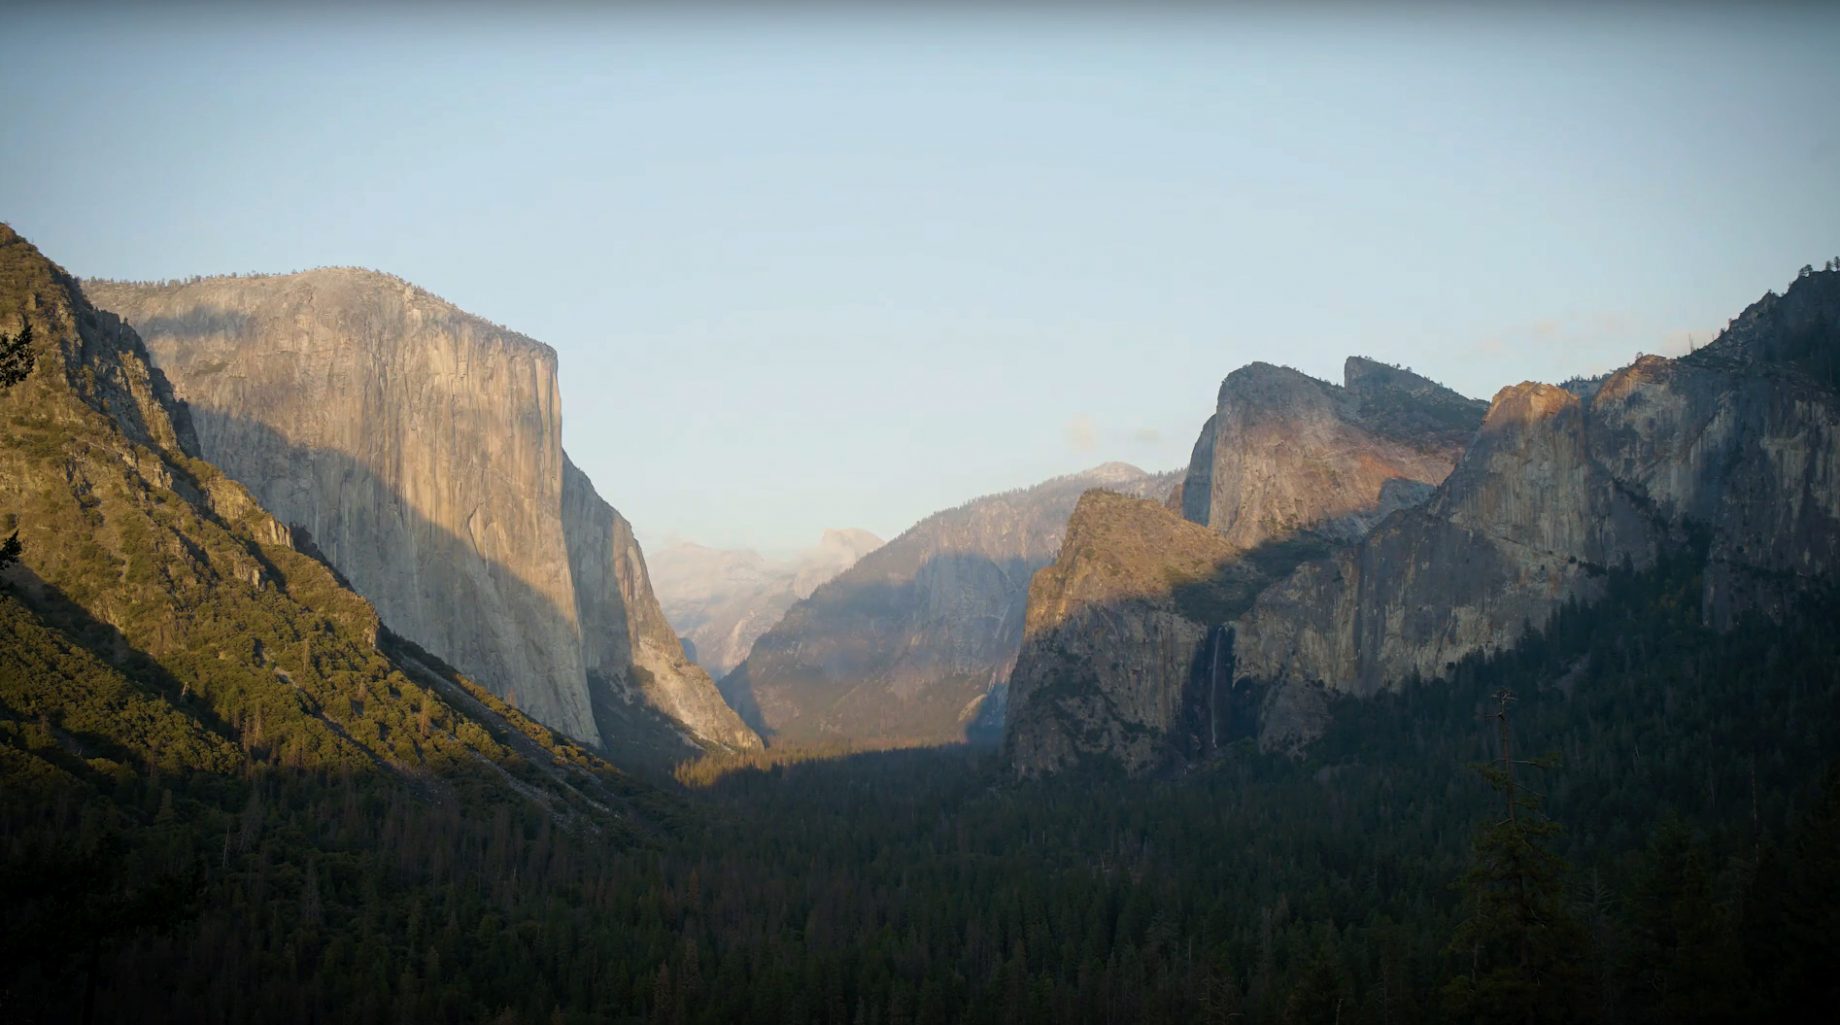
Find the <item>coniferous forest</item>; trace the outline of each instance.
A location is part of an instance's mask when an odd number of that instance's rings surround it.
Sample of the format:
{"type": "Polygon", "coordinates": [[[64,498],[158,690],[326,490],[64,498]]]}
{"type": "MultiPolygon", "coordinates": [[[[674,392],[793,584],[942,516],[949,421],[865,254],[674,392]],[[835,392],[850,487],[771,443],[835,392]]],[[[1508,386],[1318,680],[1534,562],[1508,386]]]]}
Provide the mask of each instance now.
{"type": "Polygon", "coordinates": [[[992,750],[928,749],[693,767],[689,786],[618,814],[551,815],[502,797],[433,797],[411,779],[361,766],[307,767],[276,746],[222,754],[162,741],[159,765],[137,765],[132,750],[101,751],[103,727],[32,714],[34,670],[53,659],[96,701],[126,701],[114,672],[38,624],[9,596],[1,683],[7,712],[5,1012],[12,1021],[1226,1022],[1823,1020],[1840,962],[1840,782],[1833,773],[1840,665],[1833,601],[1812,602],[1789,621],[1715,635],[1697,625],[1698,560],[1683,556],[1648,572],[1616,571],[1604,603],[1567,611],[1510,653],[1463,662],[1452,682],[1338,707],[1330,733],[1300,762],[1240,745],[1181,779],[1130,780],[1096,771],[1038,783],[1012,783],[992,750]],[[1510,791],[1498,760],[1503,694],[1517,780],[1510,791]],[[83,735],[92,757],[74,758],[49,735],[83,735]]]}

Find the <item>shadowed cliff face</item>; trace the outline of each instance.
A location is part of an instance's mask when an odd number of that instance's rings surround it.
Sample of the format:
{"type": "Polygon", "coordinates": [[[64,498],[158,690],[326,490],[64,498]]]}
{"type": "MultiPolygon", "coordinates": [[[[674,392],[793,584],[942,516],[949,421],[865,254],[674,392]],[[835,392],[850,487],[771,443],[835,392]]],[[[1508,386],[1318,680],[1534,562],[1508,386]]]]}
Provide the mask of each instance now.
{"type": "MultiPolygon", "coordinates": [[[[1721,630],[1749,611],[1779,616],[1807,591],[1831,585],[1840,548],[1840,272],[1803,277],[1784,295],[1755,303],[1715,344],[1680,360],[1646,357],[1592,385],[1566,388],[1530,383],[1502,389],[1458,464],[1427,497],[1421,488],[1358,540],[1285,567],[1269,553],[1232,551],[1175,530],[1153,506],[1095,503],[1031,593],[1030,636],[1016,670],[1009,736],[1011,764],[1023,775],[1051,771],[1095,756],[1140,771],[1206,755],[1224,738],[1252,734],[1266,750],[1297,751],[1322,732],[1332,692],[1360,696],[1447,674],[1469,655],[1505,650],[1570,602],[1600,598],[1612,568],[1644,569],[1673,554],[1705,559],[1701,617],[1721,630]],[[1245,581],[1245,564],[1263,560],[1274,580],[1238,611],[1186,612],[1157,575],[1215,564],[1214,586],[1245,581]]],[[[1284,423],[1311,422],[1327,430],[1297,430],[1287,467],[1311,461],[1313,439],[1346,440],[1343,422],[1323,419],[1334,394],[1267,369],[1251,376],[1278,383],[1254,388],[1230,378],[1222,399],[1256,393],[1284,423]]],[[[1277,522],[1246,496],[1274,497],[1287,509],[1297,490],[1270,487],[1213,488],[1236,499],[1226,538],[1246,523],[1277,522]]],[[[1393,412],[1386,427],[1436,431],[1441,420],[1393,412]]],[[[1181,498],[1192,513],[1199,483],[1191,471],[1181,498]]],[[[1323,514],[1342,508],[1329,487],[1323,514]]]]}
{"type": "MultiPolygon", "coordinates": [[[[629,538],[588,541],[618,520],[562,455],[554,353],[548,347],[479,320],[397,279],[361,270],[328,270],[273,277],[210,279],[173,287],[95,283],[96,300],[141,327],[151,353],[192,410],[202,453],[249,487],[278,517],[307,529],[326,556],[399,632],[573,737],[601,743],[588,669],[617,689],[633,681],[659,647],[656,624],[628,606],[643,586],[643,564],[629,538]],[[623,652],[632,659],[617,672],[607,671],[623,652]],[[589,576],[593,593],[584,595],[576,575],[589,576]]],[[[682,722],[690,733],[715,744],[732,742],[736,723],[716,715],[682,722]]],[[[692,691],[700,684],[664,659],[653,674],[673,680],[658,693],[692,691]]]]}
{"type": "Polygon", "coordinates": [[[1057,560],[1037,576],[1029,594],[1028,632],[1012,678],[1005,738],[1011,764],[1024,776],[1052,772],[1093,756],[1141,773],[1206,753],[1244,733],[1256,718],[1259,691],[1233,687],[1232,639],[1223,626],[1248,608],[1259,591],[1300,564],[1365,533],[1388,515],[1423,501],[1448,473],[1481,422],[1484,406],[1414,374],[1355,356],[1346,363],[1344,388],[1261,362],[1235,371],[1222,384],[1218,407],[1203,429],[1186,477],[1157,504],[1093,494],[1082,499],[1057,560]]]}
{"type": "MultiPolygon", "coordinates": [[[[275,768],[384,776],[409,798],[474,810],[504,800],[529,804],[563,826],[587,819],[596,830],[636,811],[627,798],[644,794],[607,765],[509,708],[437,661],[414,653],[382,628],[377,613],[243,487],[198,457],[193,425],[130,327],[86,300],[76,283],[5,225],[0,225],[0,309],[29,317],[37,340],[35,369],[25,381],[0,393],[0,522],[17,521],[24,556],[0,581],[0,709],[44,724],[41,739],[12,735],[0,783],[13,796],[56,794],[59,801],[121,793],[122,772],[248,780],[275,768]]],[[[0,332],[16,330],[10,312],[0,312],[0,332]]]]}
{"type": "Polygon", "coordinates": [[[692,738],[738,750],[758,747],[761,742],[722,699],[709,675],[686,657],[653,592],[643,554],[626,519],[597,495],[590,480],[565,457],[563,519],[583,633],[583,652],[592,690],[609,689],[605,699],[596,694],[597,721],[611,745],[618,736],[632,732],[612,725],[605,714],[615,700],[636,711],[651,709],[688,729],[692,738]]]}
{"type": "Polygon", "coordinates": [[[925,519],[792,607],[778,625],[757,640],[748,658],[722,681],[723,692],[750,723],[776,743],[848,740],[863,743],[948,742],[964,740],[988,700],[998,700],[1020,645],[1029,578],[1053,557],[1079,494],[1095,486],[1161,496],[1173,481],[1116,463],[1058,479],[1028,489],[982,498],[925,519]]]}
{"type": "Polygon", "coordinates": [[[1011,761],[1021,775],[1038,775],[1064,769],[1092,755],[1111,758],[1133,773],[1167,765],[1179,752],[1185,720],[1198,707],[1209,713],[1199,725],[1210,741],[1219,741],[1220,702],[1231,701],[1231,657],[1223,664],[1218,624],[1246,607],[1267,578],[1243,550],[1218,532],[1183,520],[1160,503],[1092,490],[1079,499],[1058,559],[1035,575],[1029,592],[1025,641],[1010,681],[1005,743],[1011,761]]]}
{"type": "MultiPolygon", "coordinates": [[[[1568,600],[1595,601],[1607,567],[1651,565],[1663,553],[1703,544],[1707,562],[1701,615],[1721,629],[1749,610],[1777,614],[1805,590],[1827,580],[1840,563],[1840,400],[1832,371],[1840,345],[1840,272],[1800,279],[1786,294],[1753,304],[1715,344],[1681,360],[1643,357],[1583,397],[1548,385],[1522,384],[1498,393],[1478,441],[1429,503],[1389,520],[1361,542],[1269,589],[1237,627],[1236,673],[1293,691],[1321,688],[1364,695],[1415,678],[1437,679],[1469,653],[1501,650],[1546,621],[1568,600]]],[[[1287,747],[1313,735],[1306,723],[1267,729],[1266,743],[1287,747]]]]}

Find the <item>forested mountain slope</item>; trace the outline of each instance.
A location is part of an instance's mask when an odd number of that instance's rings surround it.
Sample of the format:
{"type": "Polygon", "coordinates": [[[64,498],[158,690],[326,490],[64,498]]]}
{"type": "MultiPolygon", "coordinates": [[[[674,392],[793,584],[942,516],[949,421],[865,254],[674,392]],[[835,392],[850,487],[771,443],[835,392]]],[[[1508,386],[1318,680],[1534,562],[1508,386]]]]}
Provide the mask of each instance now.
{"type": "Polygon", "coordinates": [[[9,961],[9,1018],[65,987],[46,1007],[79,1005],[114,967],[90,959],[84,979],[67,977],[85,948],[126,956],[125,942],[152,942],[125,977],[169,972],[176,999],[224,1002],[236,991],[211,992],[213,964],[239,963],[257,921],[238,909],[237,896],[306,888],[302,916],[325,922],[361,877],[421,885],[487,867],[491,831],[561,834],[616,846],[649,838],[675,814],[670,801],[504,703],[382,627],[376,613],[234,482],[197,456],[191,425],[130,328],[90,304],[74,281],[8,227],[0,231],[0,334],[32,328],[34,370],[0,398],[0,516],[21,541],[21,560],[0,575],[0,815],[7,886],[9,961]],[[203,914],[199,931],[167,941],[150,938],[203,914]]]}

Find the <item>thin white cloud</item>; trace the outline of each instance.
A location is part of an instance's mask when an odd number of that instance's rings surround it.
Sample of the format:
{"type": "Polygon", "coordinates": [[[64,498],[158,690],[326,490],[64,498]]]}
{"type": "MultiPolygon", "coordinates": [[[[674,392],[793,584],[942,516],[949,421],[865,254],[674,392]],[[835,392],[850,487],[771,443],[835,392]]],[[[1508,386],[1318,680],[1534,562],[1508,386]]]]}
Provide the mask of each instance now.
{"type": "Polygon", "coordinates": [[[1068,445],[1076,452],[1085,453],[1095,450],[1099,444],[1097,427],[1091,417],[1085,414],[1077,414],[1066,422],[1063,428],[1063,435],[1068,445]]]}

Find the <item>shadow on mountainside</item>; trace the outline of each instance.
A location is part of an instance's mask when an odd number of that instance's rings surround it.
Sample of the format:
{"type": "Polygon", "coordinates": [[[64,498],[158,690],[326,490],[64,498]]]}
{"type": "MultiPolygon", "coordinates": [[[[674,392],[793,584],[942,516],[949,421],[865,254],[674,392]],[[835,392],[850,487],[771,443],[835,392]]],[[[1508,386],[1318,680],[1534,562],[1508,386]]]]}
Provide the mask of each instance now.
{"type": "Polygon", "coordinates": [[[1038,565],[1021,557],[998,560],[972,551],[933,554],[904,579],[861,581],[840,577],[824,584],[756,642],[748,657],[718,683],[724,698],[768,744],[853,744],[876,747],[959,744],[987,739],[975,730],[979,704],[1005,680],[1021,643],[1028,584],[1038,565]]]}
{"type": "MultiPolygon", "coordinates": [[[[971,552],[931,556],[910,579],[862,583],[840,578],[826,584],[758,641],[747,659],[718,683],[724,698],[770,746],[808,748],[844,744],[864,748],[998,744],[1004,732],[1001,710],[1010,676],[1023,643],[1029,581],[1038,569],[1022,558],[998,561],[971,552]],[[1002,580],[1007,600],[989,610],[984,631],[947,630],[927,584],[939,580],[1002,580]]],[[[1212,647],[1193,653],[1194,677],[1184,685],[1195,693],[1189,707],[1214,709],[1186,728],[1195,739],[1245,736],[1255,715],[1259,694],[1231,693],[1219,685],[1220,666],[1231,666],[1230,641],[1219,627],[1243,613],[1261,590],[1305,562],[1333,553],[1333,542],[1306,531],[1269,541],[1196,579],[1158,579],[1154,584],[1184,616],[1210,628],[1208,645],[1227,644],[1224,663],[1212,647]]],[[[1118,608],[1135,607],[1136,599],[1125,599],[1118,608]]]]}
{"type": "Polygon", "coordinates": [[[284,669],[244,635],[239,650],[200,651],[194,646],[165,659],[132,645],[117,631],[25,567],[15,567],[0,587],[0,730],[0,766],[12,798],[55,792],[61,778],[113,792],[131,777],[182,788],[203,800],[239,789],[256,772],[287,772],[306,780],[345,776],[377,780],[432,808],[452,809],[481,802],[523,804],[563,822],[591,821],[590,831],[608,831],[636,840],[670,827],[680,813],[669,795],[576,747],[520,714],[433,656],[384,631],[377,645],[393,672],[388,679],[336,673],[323,685],[284,669]],[[242,679],[193,680],[187,661],[221,666],[242,679]],[[420,714],[424,721],[422,739],[405,748],[398,739],[420,714]],[[410,681],[429,689],[446,707],[430,706],[403,685],[410,681]],[[56,770],[48,774],[21,770],[35,758],[56,770]]]}
{"type": "MultiPolygon", "coordinates": [[[[403,732],[385,705],[428,716],[427,706],[400,673],[298,686],[279,668],[250,661],[249,646],[228,660],[259,671],[249,687],[194,690],[179,684],[172,666],[123,642],[120,634],[28,571],[0,586],[0,835],[7,840],[0,857],[0,1001],[17,1021],[191,1021],[201,1014],[227,1019],[265,1005],[264,1019],[298,1020],[300,994],[256,952],[298,944],[306,965],[319,966],[318,951],[374,935],[413,904],[410,920],[455,911],[454,893],[473,895],[467,906],[527,920],[605,888],[616,859],[644,855],[691,825],[683,798],[636,782],[530,723],[439,663],[419,666],[386,636],[393,662],[447,702],[431,718],[446,757],[418,743],[418,758],[396,760],[385,739],[403,732]],[[327,716],[356,692],[371,709],[340,724],[327,716]]],[[[328,978],[344,970],[328,956],[328,978]]],[[[450,946],[443,962],[464,963],[450,946]]]]}
{"type": "MultiPolygon", "coordinates": [[[[1035,590],[1047,603],[1034,611],[1008,686],[1002,734],[1006,750],[1021,748],[1028,763],[1080,762],[1099,751],[1112,752],[1132,772],[1177,771],[1247,741],[1258,742],[1268,714],[1268,685],[1237,673],[1233,624],[1252,607],[1260,595],[1305,564],[1330,557],[1340,546],[1313,531],[1297,531],[1244,551],[1198,525],[1183,524],[1178,531],[1130,529],[1144,515],[1153,529],[1173,525],[1166,510],[1134,502],[1086,509],[1089,517],[1079,551],[1064,552],[1035,590]]],[[[1308,701],[1278,702],[1284,722],[1313,715],[1318,709],[1308,701]]]]}
{"type": "MultiPolygon", "coordinates": [[[[0,602],[12,598],[48,631],[69,645],[93,656],[139,688],[178,708],[216,738],[236,744],[238,731],[201,700],[191,699],[190,688],[158,659],[131,644],[117,627],[101,620],[26,565],[15,564],[0,581],[0,602]]],[[[109,752],[108,757],[127,762],[140,761],[115,740],[68,725],[60,727],[81,751],[109,752]]],[[[0,711],[5,711],[6,695],[0,691],[0,711]]]]}
{"type": "MultiPolygon", "coordinates": [[[[574,609],[565,609],[496,560],[485,557],[469,540],[418,513],[405,498],[366,465],[343,452],[295,444],[265,424],[186,404],[187,414],[208,455],[210,438],[256,439],[264,451],[286,452],[288,479],[239,480],[264,507],[280,518],[297,503],[274,492],[295,480],[310,476],[318,493],[312,500],[323,520],[317,532],[298,522],[289,523],[304,551],[330,566],[339,579],[373,604],[386,625],[398,636],[461,670],[516,708],[531,708],[534,689],[549,685],[555,695],[566,695],[573,681],[508,680],[468,669],[466,663],[481,664],[498,645],[561,633],[580,637],[574,609]],[[349,553],[340,561],[330,554],[341,546],[336,537],[344,503],[383,503],[394,523],[388,530],[400,546],[391,558],[414,568],[481,566],[482,574],[453,573],[437,578],[453,585],[435,590],[431,577],[410,569],[410,581],[389,580],[384,561],[367,553],[349,553]],[[424,621],[452,621],[452,638],[469,650],[442,652],[442,639],[410,632],[400,602],[419,605],[424,621]],[[503,626],[482,623],[469,611],[489,607],[506,608],[519,618],[503,626]]],[[[626,703],[604,667],[589,666],[584,680],[590,712],[603,738],[602,753],[624,761],[621,741],[633,749],[635,767],[657,769],[700,753],[695,745],[671,740],[679,731],[663,716],[626,703]]],[[[638,669],[630,662],[630,614],[617,588],[608,587],[598,610],[629,655],[620,671],[632,682],[638,669]]]]}
{"type": "MultiPolygon", "coordinates": [[[[218,740],[247,748],[255,758],[273,753],[263,737],[259,718],[252,733],[223,718],[183,675],[152,654],[131,644],[116,626],[103,621],[26,566],[8,573],[15,597],[47,630],[73,647],[94,656],[117,673],[141,696],[159,700],[218,740]]],[[[58,716],[58,738],[68,753],[84,759],[101,757],[157,772],[161,768],[117,740],[97,731],[111,724],[92,715],[58,716]]],[[[302,707],[324,729],[366,757],[372,768],[406,781],[410,777],[352,736],[347,727],[322,713],[313,701],[302,701],[302,707]]],[[[259,668],[267,668],[267,658],[260,640],[242,644],[239,651],[219,650],[217,659],[252,663],[259,668]]],[[[120,693],[106,703],[109,715],[125,714],[138,719],[123,703],[130,695],[120,693]]],[[[285,671],[273,667],[271,673],[277,686],[297,689],[285,671]]],[[[0,709],[6,705],[5,695],[0,692],[0,709]]]]}

